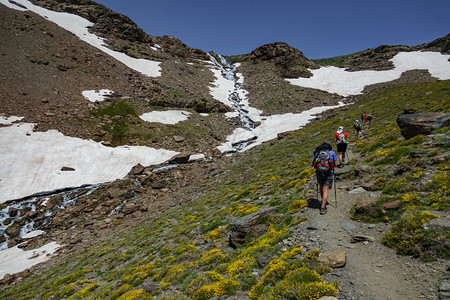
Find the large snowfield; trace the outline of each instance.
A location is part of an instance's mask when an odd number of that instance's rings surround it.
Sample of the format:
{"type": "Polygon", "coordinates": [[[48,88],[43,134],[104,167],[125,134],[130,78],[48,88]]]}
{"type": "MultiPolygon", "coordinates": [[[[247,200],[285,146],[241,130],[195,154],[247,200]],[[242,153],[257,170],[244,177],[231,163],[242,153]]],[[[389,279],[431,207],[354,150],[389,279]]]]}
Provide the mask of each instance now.
{"type": "MultiPolygon", "coordinates": [[[[0,203],[42,192],[77,186],[107,182],[124,177],[135,164],[140,163],[145,166],[161,164],[179,153],[171,150],[137,146],[106,147],[94,141],[68,137],[54,130],[43,132],[33,132],[34,124],[20,122],[22,117],[0,117],[0,169],[0,203]],[[63,172],[62,167],[68,167],[63,172]]],[[[407,52],[397,54],[392,60],[396,68],[388,71],[370,71],[348,72],[340,68],[326,67],[311,71],[314,75],[310,78],[287,79],[291,84],[318,89],[344,96],[360,94],[365,86],[397,79],[404,71],[416,69],[428,69],[430,74],[441,80],[450,79],[450,68],[449,55],[432,52],[407,52]]],[[[318,107],[296,114],[290,113],[281,115],[261,116],[262,111],[249,106],[246,90],[235,90],[235,82],[224,78],[220,70],[208,61],[207,64],[217,79],[210,88],[211,95],[218,101],[230,106],[229,96],[234,90],[239,96],[243,107],[252,121],[262,123],[253,130],[237,128],[218,149],[224,153],[234,151],[233,144],[251,139],[254,142],[241,149],[244,151],[277,137],[277,134],[298,129],[304,126],[318,113],[344,105],[318,107]]],[[[82,40],[97,48],[133,69],[147,76],[161,76],[160,62],[132,58],[122,53],[113,51],[104,45],[104,40],[87,31],[92,23],[76,15],[55,12],[36,6],[25,0],[15,0],[20,6],[7,0],[0,0],[3,5],[21,11],[30,10],[55,23],[78,36],[82,40]]],[[[32,251],[24,251],[16,247],[0,251],[0,279],[7,273],[17,273],[49,258],[60,246],[54,242],[32,251]]],[[[145,121],[172,124],[186,120],[190,113],[182,111],[155,111],[140,116],[145,121]]],[[[87,91],[83,93],[87,101],[102,101],[106,95],[114,93],[108,89],[98,91],[87,91]]],[[[242,84],[245,78],[240,74],[236,74],[237,82],[242,84]]],[[[203,158],[204,154],[198,154],[195,158],[203,158]]],[[[228,117],[237,115],[232,113],[228,117]]]]}
{"type": "Polygon", "coordinates": [[[0,128],[0,180],[0,203],[10,200],[24,197],[36,193],[71,187],[112,181],[124,177],[134,165],[140,163],[146,166],[163,163],[178,153],[174,151],[138,146],[107,147],[94,141],[64,136],[63,134],[53,130],[45,132],[33,132],[33,124],[24,123],[0,128]],[[62,167],[74,168],[74,171],[61,171],[62,167]]]}
{"type": "Polygon", "coordinates": [[[291,84],[311,88],[323,90],[332,93],[336,93],[345,97],[351,95],[356,95],[361,93],[365,86],[394,80],[399,78],[403,72],[416,69],[421,69],[428,70],[431,75],[441,80],[445,80],[450,79],[450,64],[449,60],[450,56],[435,52],[401,52],[391,59],[395,67],[393,70],[381,71],[366,71],[346,72],[343,68],[331,67],[324,67],[310,71],[314,75],[310,78],[287,79],[291,84]]]}

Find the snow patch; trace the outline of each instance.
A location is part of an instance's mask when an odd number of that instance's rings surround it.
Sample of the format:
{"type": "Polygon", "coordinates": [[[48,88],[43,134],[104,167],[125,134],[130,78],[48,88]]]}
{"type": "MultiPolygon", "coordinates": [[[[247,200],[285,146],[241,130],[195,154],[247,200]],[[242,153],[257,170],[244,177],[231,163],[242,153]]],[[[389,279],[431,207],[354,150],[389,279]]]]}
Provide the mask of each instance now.
{"type": "Polygon", "coordinates": [[[131,68],[149,77],[156,77],[161,76],[161,69],[158,62],[142,59],[137,59],[126,55],[126,54],[114,51],[106,47],[104,39],[97,36],[88,31],[88,27],[93,27],[93,23],[77,15],[66,13],[57,12],[37,6],[26,0],[15,0],[16,4],[12,3],[7,0],[0,0],[0,3],[10,8],[22,11],[30,10],[38,14],[61,27],[71,32],[84,41],[116,59],[131,68]]]}
{"type": "Polygon", "coordinates": [[[0,178],[0,203],[13,199],[20,198],[40,192],[57,190],[63,188],[80,186],[86,184],[94,184],[113,181],[125,177],[132,167],[139,163],[145,166],[163,163],[179,153],[178,152],[141,146],[135,146],[107,147],[94,141],[64,136],[63,134],[55,130],[44,132],[33,132],[34,124],[24,123],[0,128],[0,178]],[[60,169],[65,166],[70,167],[75,171],[65,172],[60,169]]]}
{"type": "Polygon", "coordinates": [[[61,246],[55,242],[52,242],[36,249],[25,251],[21,249],[17,246],[0,251],[0,280],[7,274],[15,274],[23,271],[33,266],[50,259],[52,254],[54,254],[61,246]]]}
{"type": "Polygon", "coordinates": [[[354,95],[362,93],[365,86],[395,80],[399,78],[403,72],[416,69],[425,69],[429,71],[431,75],[441,80],[445,80],[450,79],[450,63],[449,61],[450,55],[446,55],[436,52],[400,52],[391,59],[395,67],[393,70],[379,71],[364,71],[350,72],[346,71],[342,68],[332,67],[323,67],[319,69],[310,70],[314,76],[307,78],[285,79],[292,84],[299,86],[318,89],[344,96],[354,95]]]}
{"type": "Polygon", "coordinates": [[[188,119],[188,116],[192,113],[185,111],[173,110],[170,110],[166,111],[154,111],[146,113],[140,116],[141,119],[148,122],[155,122],[165,124],[175,124],[179,122],[184,121],[188,119]]]}
{"type": "Polygon", "coordinates": [[[28,233],[23,236],[22,235],[22,239],[29,239],[34,237],[39,236],[45,233],[44,231],[40,230],[34,230],[36,231],[32,231],[28,233]]]}
{"type": "Polygon", "coordinates": [[[102,89],[98,91],[94,90],[87,90],[82,92],[82,94],[84,97],[86,99],[92,102],[99,102],[104,101],[106,96],[115,93],[111,90],[107,89],[102,89]]]}
{"type": "Polygon", "coordinates": [[[9,125],[17,121],[19,121],[23,119],[25,117],[9,116],[11,117],[0,116],[0,124],[5,125],[9,125]]]}
{"type": "Polygon", "coordinates": [[[281,133],[296,130],[303,127],[310,121],[315,118],[316,115],[327,110],[337,108],[344,105],[342,102],[334,106],[328,106],[316,107],[298,114],[290,113],[278,115],[267,116],[259,119],[261,123],[261,125],[250,131],[240,128],[235,129],[233,133],[227,137],[227,142],[226,142],[217,148],[223,153],[234,151],[233,145],[242,142],[254,139],[254,142],[244,147],[241,151],[245,151],[263,143],[264,142],[277,138],[277,134],[281,133]]]}
{"type": "Polygon", "coordinates": [[[188,162],[189,161],[193,161],[203,159],[205,159],[205,155],[201,153],[200,154],[196,154],[190,155],[188,162]]]}

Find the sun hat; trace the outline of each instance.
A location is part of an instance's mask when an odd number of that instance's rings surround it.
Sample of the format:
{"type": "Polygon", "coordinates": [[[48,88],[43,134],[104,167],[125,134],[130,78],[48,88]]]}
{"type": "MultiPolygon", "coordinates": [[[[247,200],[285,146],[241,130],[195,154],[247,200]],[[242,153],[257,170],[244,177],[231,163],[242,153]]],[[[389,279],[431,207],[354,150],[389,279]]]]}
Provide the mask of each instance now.
{"type": "Polygon", "coordinates": [[[337,131],[337,133],[339,133],[343,132],[343,128],[344,127],[340,126],[337,131]]]}

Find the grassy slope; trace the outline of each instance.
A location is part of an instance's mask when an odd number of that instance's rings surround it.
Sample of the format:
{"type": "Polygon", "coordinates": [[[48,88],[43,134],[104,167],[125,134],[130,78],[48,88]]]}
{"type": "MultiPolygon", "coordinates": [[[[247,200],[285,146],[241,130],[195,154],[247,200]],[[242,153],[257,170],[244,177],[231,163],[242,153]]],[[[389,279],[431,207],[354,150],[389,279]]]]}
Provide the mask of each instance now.
{"type": "MultiPolygon", "coordinates": [[[[118,233],[110,239],[74,255],[68,260],[39,275],[29,274],[19,283],[3,291],[2,299],[46,298],[59,299],[70,297],[74,299],[129,299],[156,296],[169,299],[207,298],[234,292],[243,297],[249,293],[254,298],[265,297],[274,294],[307,299],[335,293],[335,286],[321,282],[319,273],[327,272],[328,268],[315,262],[317,252],[302,253],[301,249],[295,248],[283,253],[281,241],[289,235],[292,227],[304,220],[292,213],[305,204],[303,200],[316,192],[309,182],[313,172],[308,165],[315,146],[325,139],[330,140],[337,126],[342,125],[350,131],[351,125],[363,110],[375,115],[374,123],[364,133],[368,136],[354,145],[354,151],[361,152],[363,159],[352,165],[371,164],[373,169],[365,180],[375,180],[374,189],[383,189],[382,202],[392,198],[403,199],[407,193],[414,193],[409,202],[407,198],[398,211],[380,215],[375,215],[354,216],[375,221],[393,221],[404,218],[429,206],[435,209],[448,209],[448,161],[433,163],[429,156],[418,161],[407,157],[408,153],[418,148],[434,156],[446,151],[441,145],[430,149],[420,143],[420,137],[406,143],[401,137],[395,121],[405,107],[412,107],[424,112],[449,111],[449,96],[450,80],[417,86],[392,88],[378,95],[363,96],[358,103],[348,106],[281,140],[274,141],[235,157],[234,163],[214,179],[220,183],[206,182],[203,187],[211,186],[205,194],[186,204],[174,207],[159,217],[118,233]],[[276,207],[276,212],[261,222],[269,228],[265,234],[248,238],[244,245],[234,250],[228,247],[228,225],[233,218],[252,213],[263,205],[276,207]],[[411,166],[404,178],[388,175],[391,161],[411,166]],[[273,260],[266,267],[260,266],[257,260],[264,257],[273,260]],[[415,208],[407,208],[412,201],[415,208]],[[418,183],[417,178],[425,179],[418,183]]],[[[387,243],[396,238],[405,240],[416,232],[420,226],[397,226],[400,234],[392,233],[398,237],[386,237],[387,243]]],[[[443,233],[420,232],[416,235],[449,240],[443,233]]],[[[408,240],[406,244],[415,243],[420,245],[420,240],[408,240]]],[[[439,130],[449,134],[448,128],[439,130]]],[[[418,224],[425,219],[419,217],[418,224]]],[[[446,254],[435,252],[441,256],[446,254]]]]}

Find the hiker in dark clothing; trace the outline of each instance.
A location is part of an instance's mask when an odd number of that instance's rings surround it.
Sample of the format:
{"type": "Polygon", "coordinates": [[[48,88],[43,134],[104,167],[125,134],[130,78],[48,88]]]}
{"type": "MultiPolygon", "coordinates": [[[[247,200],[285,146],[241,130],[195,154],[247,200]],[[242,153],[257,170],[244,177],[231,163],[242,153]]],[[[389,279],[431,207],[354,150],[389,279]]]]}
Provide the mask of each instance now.
{"type": "Polygon", "coordinates": [[[354,125],[355,132],[355,136],[359,139],[362,137],[362,125],[359,120],[355,120],[354,125]]]}
{"type": "Polygon", "coordinates": [[[332,150],[332,146],[326,141],[316,148],[312,162],[312,164],[316,169],[316,175],[318,183],[320,187],[320,193],[322,200],[320,210],[320,214],[326,214],[327,211],[326,206],[328,198],[329,190],[332,186],[333,180],[333,171],[337,164],[337,158],[336,153],[332,150]]]}

